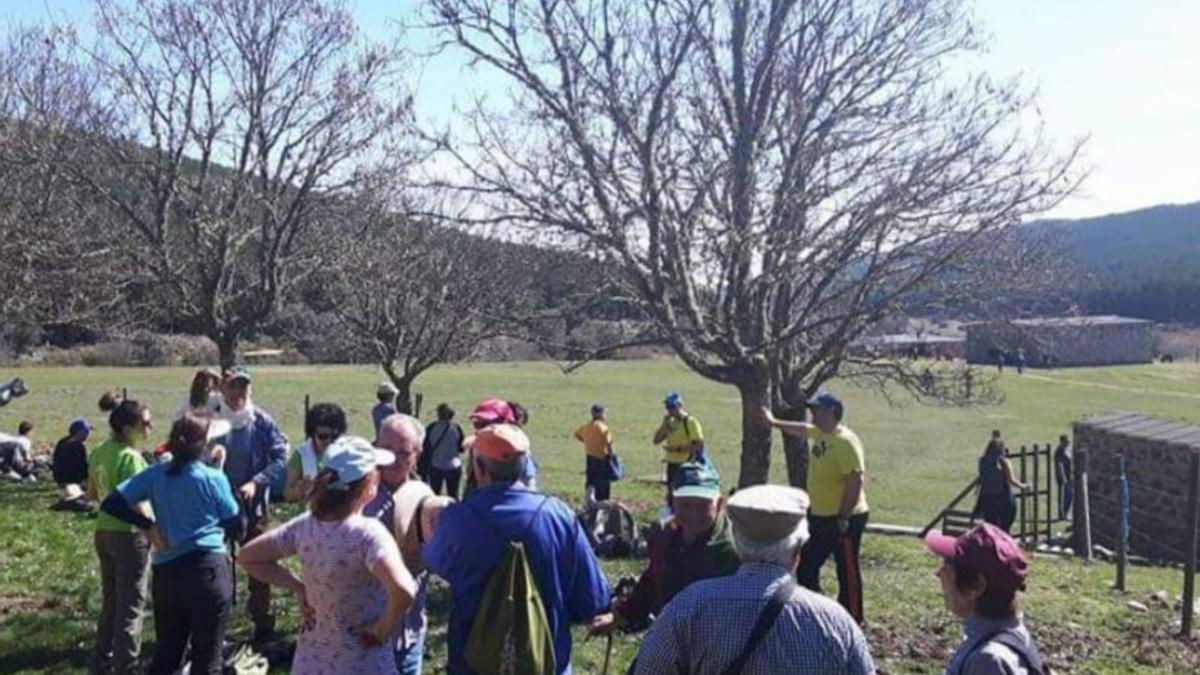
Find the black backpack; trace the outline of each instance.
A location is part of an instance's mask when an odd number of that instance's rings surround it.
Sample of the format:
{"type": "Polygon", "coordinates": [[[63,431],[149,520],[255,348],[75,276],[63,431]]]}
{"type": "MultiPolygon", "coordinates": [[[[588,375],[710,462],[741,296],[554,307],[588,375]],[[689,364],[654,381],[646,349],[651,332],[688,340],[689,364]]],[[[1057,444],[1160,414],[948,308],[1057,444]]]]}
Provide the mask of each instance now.
{"type": "Polygon", "coordinates": [[[585,509],[579,516],[583,528],[595,553],[602,558],[624,557],[636,554],[639,548],[639,537],[637,523],[632,513],[620,503],[611,500],[598,502],[585,509]]]}

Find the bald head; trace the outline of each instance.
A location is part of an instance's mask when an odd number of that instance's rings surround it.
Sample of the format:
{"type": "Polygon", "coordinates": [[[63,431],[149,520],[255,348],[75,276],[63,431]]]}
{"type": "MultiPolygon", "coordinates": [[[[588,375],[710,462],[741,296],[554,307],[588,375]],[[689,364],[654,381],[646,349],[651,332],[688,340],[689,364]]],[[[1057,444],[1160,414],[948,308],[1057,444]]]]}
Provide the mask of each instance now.
{"type": "Polygon", "coordinates": [[[413,474],[425,437],[425,429],[421,422],[412,416],[400,413],[396,413],[385,418],[380,425],[376,446],[394,453],[397,459],[391,466],[381,469],[380,474],[384,483],[393,488],[405,482],[413,474]]]}

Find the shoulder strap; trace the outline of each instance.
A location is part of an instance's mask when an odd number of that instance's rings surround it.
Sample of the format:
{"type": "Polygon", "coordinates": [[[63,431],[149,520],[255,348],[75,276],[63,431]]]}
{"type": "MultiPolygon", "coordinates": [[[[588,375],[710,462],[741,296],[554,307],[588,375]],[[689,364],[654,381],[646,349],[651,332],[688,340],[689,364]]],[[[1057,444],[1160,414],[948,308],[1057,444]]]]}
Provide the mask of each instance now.
{"type": "Polygon", "coordinates": [[[541,501],[524,528],[519,538],[514,539],[506,536],[491,522],[487,519],[484,513],[471,502],[462,502],[485,526],[492,530],[496,537],[503,541],[510,542],[519,542],[523,541],[536,522],[539,515],[545,505],[552,499],[547,495],[541,501]]]}
{"type": "Polygon", "coordinates": [[[739,675],[750,657],[774,624],[790,598],[795,587],[794,582],[790,578],[776,589],[759,615],[754,625],[749,638],[739,654],[722,673],[722,675],[739,675]]]}
{"type": "Polygon", "coordinates": [[[960,664],[964,667],[974,654],[989,644],[1000,644],[1016,654],[1019,658],[1023,667],[1036,675],[1045,675],[1046,669],[1039,653],[1035,647],[1031,648],[1017,635],[1007,630],[1002,629],[985,637],[977,642],[960,664]]]}

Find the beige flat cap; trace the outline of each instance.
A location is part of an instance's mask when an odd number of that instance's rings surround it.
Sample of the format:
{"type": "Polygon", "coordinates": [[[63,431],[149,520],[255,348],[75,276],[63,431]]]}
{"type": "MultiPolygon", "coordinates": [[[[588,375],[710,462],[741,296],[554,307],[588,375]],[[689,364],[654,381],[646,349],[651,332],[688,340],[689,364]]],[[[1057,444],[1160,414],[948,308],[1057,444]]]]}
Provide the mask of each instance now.
{"type": "Polygon", "coordinates": [[[800,489],[778,485],[760,485],[738,490],[728,501],[726,509],[729,517],[738,534],[758,542],[766,543],[780,540],[792,534],[806,517],[809,505],[808,493],[800,489]]]}

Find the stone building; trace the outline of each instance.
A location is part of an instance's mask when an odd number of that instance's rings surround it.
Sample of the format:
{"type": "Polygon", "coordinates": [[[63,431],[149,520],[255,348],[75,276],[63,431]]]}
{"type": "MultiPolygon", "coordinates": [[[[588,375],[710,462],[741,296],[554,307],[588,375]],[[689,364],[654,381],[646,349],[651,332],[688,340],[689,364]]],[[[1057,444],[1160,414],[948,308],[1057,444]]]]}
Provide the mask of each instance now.
{"type": "Polygon", "coordinates": [[[1120,458],[1124,455],[1126,475],[1130,486],[1130,552],[1150,559],[1184,561],[1188,539],[1188,479],[1192,455],[1200,453],[1200,428],[1132,413],[1111,412],[1074,424],[1075,451],[1086,450],[1088,454],[1088,487],[1091,505],[1090,513],[1093,542],[1116,551],[1118,527],[1120,458]]]}
{"type": "Polygon", "coordinates": [[[1107,365],[1151,363],[1154,355],[1153,323],[1145,320],[1116,316],[1080,316],[971,323],[966,326],[966,356],[969,363],[994,365],[1003,354],[1008,364],[1015,365],[1018,354],[1023,354],[1028,367],[1102,366],[1107,365]]]}

